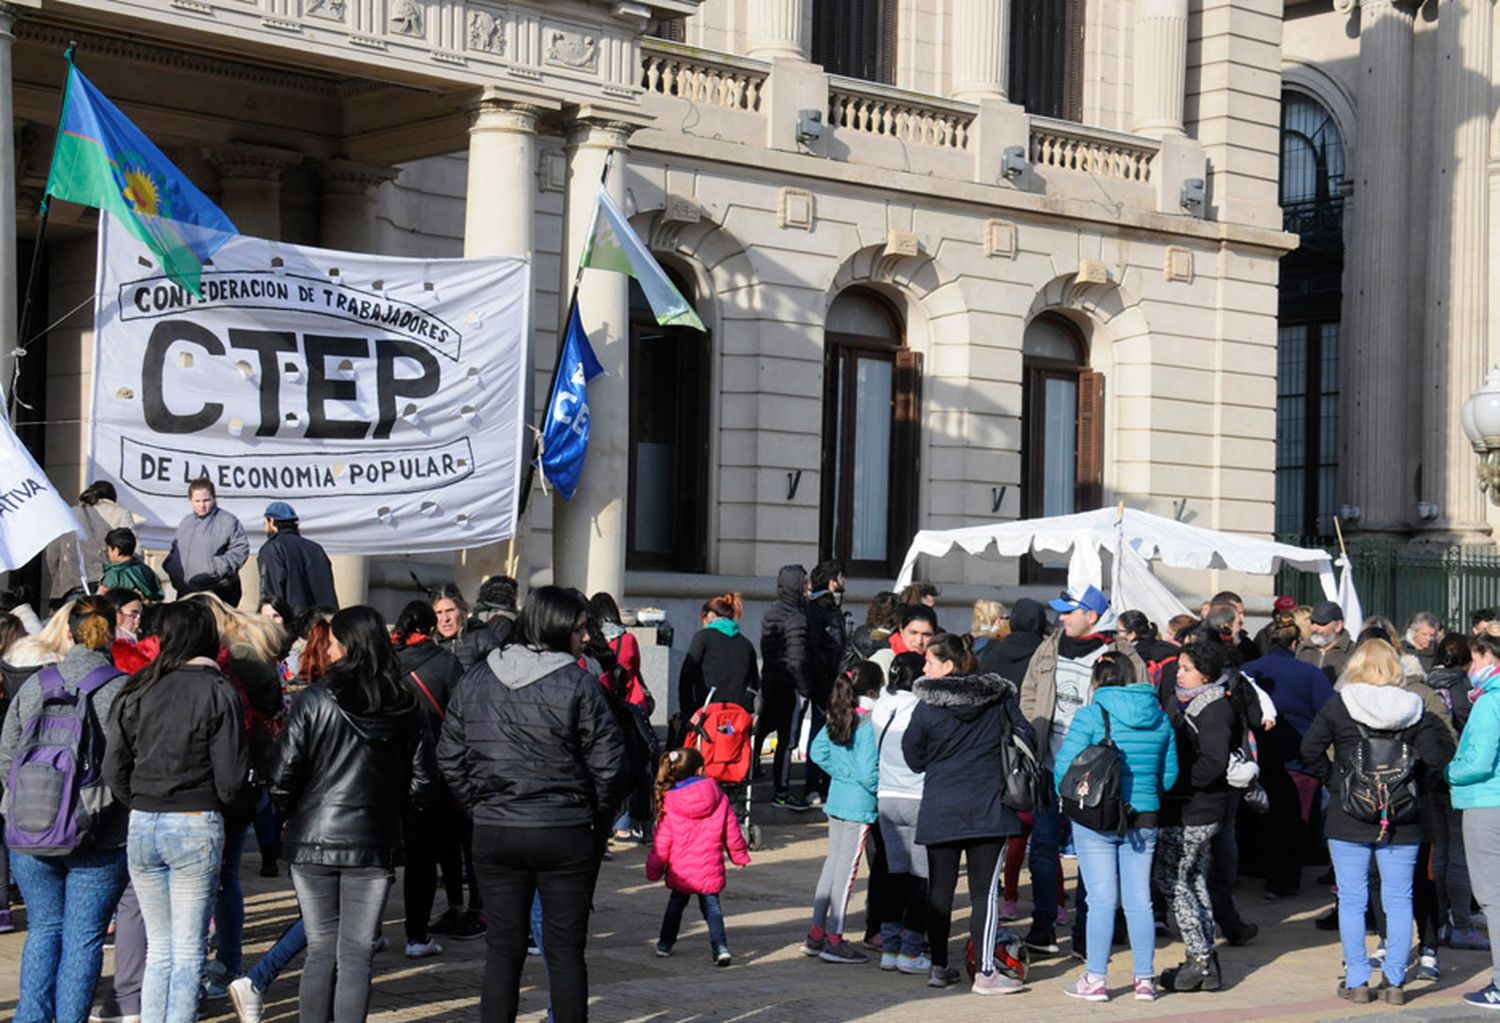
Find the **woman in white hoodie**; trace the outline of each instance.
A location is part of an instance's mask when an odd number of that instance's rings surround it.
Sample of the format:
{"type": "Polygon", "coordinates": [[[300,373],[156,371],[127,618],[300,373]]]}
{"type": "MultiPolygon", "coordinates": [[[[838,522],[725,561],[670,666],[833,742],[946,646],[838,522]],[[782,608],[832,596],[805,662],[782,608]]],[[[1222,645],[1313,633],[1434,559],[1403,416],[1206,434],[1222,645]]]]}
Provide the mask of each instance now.
{"type": "Polygon", "coordinates": [[[882,946],[881,969],[926,976],[931,968],[930,959],[921,953],[925,932],[927,862],[926,849],[915,841],[916,826],[923,788],[923,774],[908,768],[902,750],[902,739],[918,701],[911,691],[913,683],[924,674],[925,661],[921,654],[907,652],[894,656],[887,670],[887,683],[870,715],[879,749],[878,812],[888,871],[885,893],[881,902],[884,918],[880,923],[882,946]]]}

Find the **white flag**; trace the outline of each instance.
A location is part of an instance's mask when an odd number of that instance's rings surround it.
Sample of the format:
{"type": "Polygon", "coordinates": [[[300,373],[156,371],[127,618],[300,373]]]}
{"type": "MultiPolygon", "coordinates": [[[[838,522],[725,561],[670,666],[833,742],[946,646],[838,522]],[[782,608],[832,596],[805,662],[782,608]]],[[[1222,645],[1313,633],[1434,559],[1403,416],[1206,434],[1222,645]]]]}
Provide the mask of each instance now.
{"type": "Polygon", "coordinates": [[[1341,568],[1337,594],[1337,601],[1343,610],[1346,627],[1352,635],[1357,635],[1362,626],[1364,618],[1352,571],[1352,566],[1346,556],[1340,556],[1336,562],[1341,568]]]}
{"type": "Polygon", "coordinates": [[[11,570],[21,567],[38,554],[52,539],[69,531],[80,533],[81,528],[72,510],[61,497],[5,419],[0,415],[0,569],[11,570]]]}

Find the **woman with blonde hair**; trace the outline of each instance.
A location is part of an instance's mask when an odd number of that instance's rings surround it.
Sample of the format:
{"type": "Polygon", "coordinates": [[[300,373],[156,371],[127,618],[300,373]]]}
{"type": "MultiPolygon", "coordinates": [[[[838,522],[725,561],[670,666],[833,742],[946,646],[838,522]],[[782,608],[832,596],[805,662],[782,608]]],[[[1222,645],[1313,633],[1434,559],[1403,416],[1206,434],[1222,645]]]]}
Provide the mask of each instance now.
{"type": "Polygon", "coordinates": [[[989,642],[1005,638],[1010,633],[1008,608],[998,600],[981,598],[974,601],[971,632],[974,642],[973,650],[977,656],[989,642]]]}
{"type": "Polygon", "coordinates": [[[1302,741],[1299,757],[1309,772],[1326,783],[1330,793],[1325,826],[1338,888],[1338,914],[1346,976],[1337,989],[1338,997],[1362,1004],[1372,1002],[1378,993],[1390,1004],[1405,1004],[1404,985],[1413,935],[1413,899],[1415,866],[1423,836],[1420,815],[1423,775],[1442,771],[1452,748],[1444,749],[1441,726],[1427,711],[1421,696],[1402,687],[1404,671],[1394,645],[1371,637],[1357,647],[1346,666],[1337,691],[1317,714],[1302,741]],[[1369,866],[1372,855],[1379,868],[1382,901],[1388,922],[1382,973],[1387,985],[1381,993],[1381,977],[1374,977],[1366,941],[1369,866]],[[1402,759],[1419,761],[1408,776],[1386,777],[1379,786],[1372,785],[1371,765],[1393,763],[1402,759]]]}

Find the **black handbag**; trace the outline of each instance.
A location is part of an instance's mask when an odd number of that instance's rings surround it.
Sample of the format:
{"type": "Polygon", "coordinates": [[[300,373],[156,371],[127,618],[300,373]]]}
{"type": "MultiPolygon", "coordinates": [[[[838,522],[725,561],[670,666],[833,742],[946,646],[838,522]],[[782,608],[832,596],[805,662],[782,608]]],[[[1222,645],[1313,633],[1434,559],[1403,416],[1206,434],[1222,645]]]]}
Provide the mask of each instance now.
{"type": "Polygon", "coordinates": [[[1000,752],[1001,777],[1000,794],[1002,804],[1016,812],[1033,812],[1041,789],[1041,766],[1035,750],[1014,727],[1009,708],[1002,704],[1002,734],[1000,752]]]}
{"type": "Polygon", "coordinates": [[[1075,823],[1094,831],[1122,833],[1127,816],[1124,795],[1124,756],[1112,740],[1110,717],[1101,706],[1105,734],[1100,741],[1081,750],[1065,771],[1059,787],[1058,794],[1062,813],[1075,823]]]}

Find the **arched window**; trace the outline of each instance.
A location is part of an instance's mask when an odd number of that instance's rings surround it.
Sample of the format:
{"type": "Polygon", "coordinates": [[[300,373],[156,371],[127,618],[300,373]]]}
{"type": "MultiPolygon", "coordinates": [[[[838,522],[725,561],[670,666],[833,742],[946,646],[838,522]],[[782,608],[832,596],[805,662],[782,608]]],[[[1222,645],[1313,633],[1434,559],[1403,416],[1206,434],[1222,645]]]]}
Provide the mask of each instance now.
{"type": "Polygon", "coordinates": [[[1098,508],[1102,500],[1104,419],[1104,376],[1087,368],[1087,343],[1074,325],[1060,316],[1041,314],[1028,325],[1023,336],[1023,516],[1028,518],[1066,514],[1098,508]]]}
{"type": "Polygon", "coordinates": [[[822,475],[821,556],[842,558],[850,575],[887,575],[894,572],[915,531],[919,479],[921,356],[905,347],[903,323],[891,306],[876,293],[854,288],[840,294],[830,306],[825,326],[825,389],[822,475]]]}
{"type": "Polygon", "coordinates": [[[813,63],[821,65],[828,73],[888,84],[894,83],[895,60],[896,0],[814,0],[811,54],[813,63]]]}
{"type": "MultiPolygon", "coordinates": [[[[659,326],[639,285],[630,279],[630,362],[628,374],[630,395],[629,500],[627,515],[627,565],[631,568],[700,572],[706,569],[709,451],[709,360],[711,337],[688,327],[659,326]]],[[[693,288],[670,269],[666,270],[681,293],[692,300],[693,288]]]]}
{"type": "Polygon", "coordinates": [[[1298,234],[1301,245],[1280,261],[1276,459],[1276,530],[1284,534],[1313,537],[1331,534],[1335,508],[1339,438],[1340,349],[1345,153],[1342,136],[1328,109],[1309,95],[1289,90],[1283,93],[1280,196],[1285,231],[1298,234]]]}

